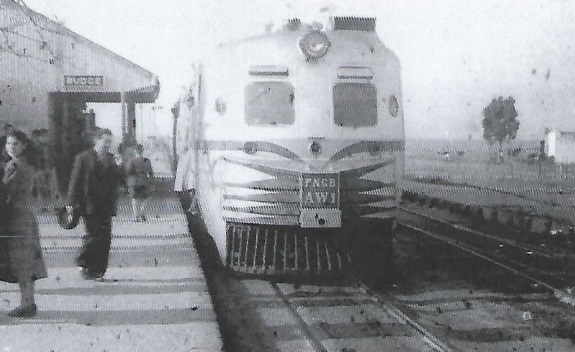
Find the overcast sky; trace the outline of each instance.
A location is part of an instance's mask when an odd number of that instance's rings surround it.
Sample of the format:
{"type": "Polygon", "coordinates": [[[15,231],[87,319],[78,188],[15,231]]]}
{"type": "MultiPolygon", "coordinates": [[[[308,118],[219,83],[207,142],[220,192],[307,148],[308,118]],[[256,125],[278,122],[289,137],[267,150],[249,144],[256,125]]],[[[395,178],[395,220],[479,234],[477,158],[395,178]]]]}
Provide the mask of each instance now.
{"type": "Polygon", "coordinates": [[[273,0],[25,0],[31,8],[53,19],[62,20],[67,27],[155,73],[160,77],[162,90],[157,105],[164,106],[164,111],[158,113],[156,125],[160,128],[170,125],[169,108],[177,99],[183,86],[189,83],[191,64],[201,56],[202,49],[211,44],[262,32],[267,23],[291,16],[310,16],[325,4],[330,4],[334,14],[368,15],[377,17],[377,30],[385,44],[397,53],[402,63],[403,100],[408,138],[466,138],[469,134],[481,139],[482,109],[497,95],[514,96],[521,123],[519,138],[542,138],[545,126],[575,131],[575,0],[347,0],[343,1],[273,0]]]}

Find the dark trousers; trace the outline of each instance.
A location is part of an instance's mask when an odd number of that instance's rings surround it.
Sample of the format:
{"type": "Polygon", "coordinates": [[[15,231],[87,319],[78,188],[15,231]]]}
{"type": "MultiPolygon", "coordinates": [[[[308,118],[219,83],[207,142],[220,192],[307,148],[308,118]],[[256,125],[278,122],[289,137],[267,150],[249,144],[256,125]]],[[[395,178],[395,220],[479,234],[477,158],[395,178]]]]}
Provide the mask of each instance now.
{"type": "Polygon", "coordinates": [[[112,217],[108,214],[95,213],[93,214],[85,215],[84,219],[86,234],[83,239],[83,246],[76,260],[76,264],[86,269],[91,274],[103,274],[107,271],[111,241],[111,231],[112,217]]]}

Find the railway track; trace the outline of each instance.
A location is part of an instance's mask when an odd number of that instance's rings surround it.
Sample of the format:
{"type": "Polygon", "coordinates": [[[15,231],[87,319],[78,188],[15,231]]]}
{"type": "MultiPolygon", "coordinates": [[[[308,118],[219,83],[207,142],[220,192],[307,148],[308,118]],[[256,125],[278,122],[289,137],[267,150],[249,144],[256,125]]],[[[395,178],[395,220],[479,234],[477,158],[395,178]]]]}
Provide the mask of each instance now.
{"type": "MultiPolygon", "coordinates": [[[[411,203],[402,210],[418,215],[436,224],[443,222],[444,229],[450,227],[462,237],[474,238],[484,246],[489,243],[494,246],[490,249],[502,258],[507,256],[541,274],[550,273],[561,278],[568,286],[575,281],[575,276],[571,273],[575,268],[575,226],[563,217],[563,212],[572,209],[572,205],[551,210],[547,201],[530,200],[532,205],[524,205],[515,204],[513,199],[525,197],[509,192],[496,191],[505,195],[505,198],[496,198],[499,206],[494,202],[487,206],[482,200],[473,198],[471,204],[463,199],[453,202],[448,195],[454,190],[446,187],[444,196],[438,197],[406,190],[402,195],[402,203],[411,203]]],[[[490,188],[488,192],[495,192],[490,188]]]]}
{"type": "Polygon", "coordinates": [[[426,220],[418,226],[417,219],[399,221],[398,226],[410,232],[416,232],[455,247],[523,278],[529,281],[534,286],[547,290],[552,293],[563,302],[575,307],[575,297],[571,292],[575,282],[569,268],[574,264],[563,256],[542,248],[538,248],[490,234],[468,228],[459,224],[411,209],[403,208],[401,210],[411,215],[426,220]]]}
{"type": "Polygon", "coordinates": [[[454,351],[451,347],[426,329],[392,303],[393,299],[376,292],[358,282],[348,285],[305,285],[299,286],[287,283],[272,283],[258,280],[244,279],[242,283],[250,293],[250,303],[264,322],[262,328],[267,336],[274,340],[274,348],[278,351],[311,351],[315,352],[334,351],[358,352],[363,351],[454,351]]]}
{"type": "Polygon", "coordinates": [[[237,274],[223,269],[214,258],[215,249],[205,234],[195,233],[195,242],[201,257],[220,325],[225,344],[233,347],[235,351],[335,351],[339,352],[404,351],[454,351],[451,347],[398,307],[393,304],[393,299],[368,288],[357,281],[352,281],[348,278],[331,278],[317,282],[306,281],[275,282],[237,274]]]}
{"type": "Polygon", "coordinates": [[[446,181],[426,182],[410,180],[405,180],[402,186],[402,200],[438,208],[445,208],[471,220],[481,222],[487,220],[493,224],[498,223],[503,226],[510,225],[517,230],[534,235],[535,239],[542,235],[570,235],[575,236],[575,219],[573,215],[572,192],[557,190],[546,192],[541,189],[526,189],[508,190],[500,188],[453,183],[446,181]]]}
{"type": "MultiPolygon", "coordinates": [[[[399,294],[390,290],[386,292],[371,288],[356,279],[333,285],[300,285],[292,283],[280,283],[249,279],[239,280],[248,293],[247,297],[250,310],[264,323],[258,326],[263,335],[267,336],[273,347],[279,351],[415,351],[457,351],[480,350],[486,351],[521,350],[535,350],[562,351],[574,341],[575,335],[572,325],[562,326],[563,320],[545,322],[549,327],[540,321],[531,321],[539,318],[543,313],[562,309],[560,302],[553,303],[542,290],[548,291],[565,303],[574,305],[573,295],[542,278],[526,271],[525,266],[512,260],[504,260],[489,255],[485,249],[403,222],[397,230],[404,233],[416,231],[421,234],[448,244],[533,283],[536,289],[523,295],[516,293],[508,294],[475,288],[469,288],[464,285],[456,289],[448,281],[419,294],[399,294]],[[522,322],[518,324],[515,317],[521,317],[522,322]],[[533,333],[537,328],[545,332],[533,333]]],[[[437,223],[454,227],[449,222],[420,214],[431,227],[437,223]]],[[[499,243],[497,237],[468,229],[471,235],[499,243]]],[[[525,252],[528,248],[518,243],[515,250],[525,252]]],[[[550,253],[539,253],[550,261],[554,258],[550,253]]],[[[455,225],[459,234],[467,229],[459,225],[455,225]]],[[[504,241],[506,246],[512,247],[514,242],[504,241]]]]}
{"type": "MultiPolygon", "coordinates": [[[[439,187],[439,189],[446,193],[457,194],[471,194],[475,193],[492,195],[500,195],[504,196],[508,199],[512,199],[516,202],[522,201],[523,204],[533,204],[537,207],[547,207],[552,208],[562,205],[560,201],[555,200],[541,199],[541,194],[545,194],[559,196],[573,196],[573,190],[564,190],[557,187],[550,190],[550,187],[523,187],[512,190],[501,187],[495,187],[475,185],[463,182],[461,183],[448,181],[440,179],[429,180],[427,181],[420,179],[414,178],[404,181],[408,189],[417,189],[419,184],[434,188],[439,187]]],[[[562,204],[572,208],[573,204],[562,204]]]]}

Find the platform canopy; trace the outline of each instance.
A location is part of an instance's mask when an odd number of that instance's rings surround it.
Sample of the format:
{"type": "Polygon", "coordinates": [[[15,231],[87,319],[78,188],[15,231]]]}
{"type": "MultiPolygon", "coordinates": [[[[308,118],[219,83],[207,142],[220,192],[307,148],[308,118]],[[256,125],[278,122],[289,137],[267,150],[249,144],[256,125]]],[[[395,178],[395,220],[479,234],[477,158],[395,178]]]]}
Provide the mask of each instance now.
{"type": "Polygon", "coordinates": [[[0,0],[0,124],[10,122],[19,128],[26,131],[42,128],[48,128],[60,117],[64,104],[69,115],[73,109],[80,109],[87,103],[122,103],[122,113],[123,133],[134,133],[135,125],[135,104],[152,103],[157,99],[160,89],[158,77],[151,72],[94,42],[70,30],[60,23],[32,10],[22,0],[0,0]]]}
{"type": "Polygon", "coordinates": [[[124,92],[124,99],[132,103],[153,103],[157,98],[160,87],[158,77],[151,72],[94,42],[70,30],[62,25],[28,8],[23,2],[15,0],[0,0],[0,80],[4,82],[13,82],[12,87],[31,85],[36,90],[40,89],[50,93],[59,92],[82,96],[88,102],[120,102],[124,92]]]}

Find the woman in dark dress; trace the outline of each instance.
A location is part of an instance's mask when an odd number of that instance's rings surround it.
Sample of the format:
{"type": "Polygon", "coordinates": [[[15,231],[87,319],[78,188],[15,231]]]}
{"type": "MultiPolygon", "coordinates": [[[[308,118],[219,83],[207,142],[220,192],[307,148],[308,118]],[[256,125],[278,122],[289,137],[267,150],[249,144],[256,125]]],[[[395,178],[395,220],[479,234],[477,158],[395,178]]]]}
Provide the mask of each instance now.
{"type": "Polygon", "coordinates": [[[0,280],[8,282],[17,282],[20,288],[21,298],[21,305],[7,314],[12,317],[32,317],[36,315],[37,308],[35,303],[34,294],[35,280],[47,277],[47,272],[41,249],[38,223],[34,211],[32,189],[34,174],[34,169],[29,163],[26,156],[29,140],[23,132],[15,131],[6,138],[6,152],[12,158],[5,166],[2,181],[2,187],[4,203],[2,207],[4,211],[2,218],[2,233],[5,243],[9,265],[2,270],[0,280]]]}

